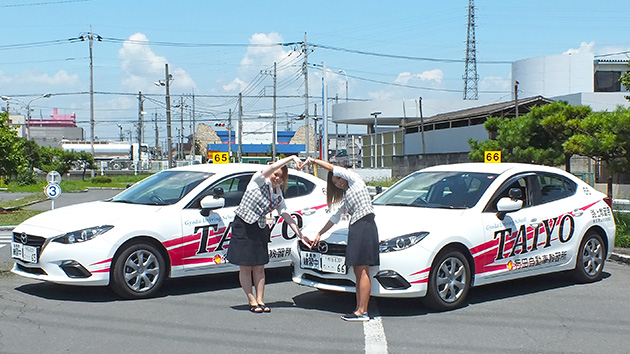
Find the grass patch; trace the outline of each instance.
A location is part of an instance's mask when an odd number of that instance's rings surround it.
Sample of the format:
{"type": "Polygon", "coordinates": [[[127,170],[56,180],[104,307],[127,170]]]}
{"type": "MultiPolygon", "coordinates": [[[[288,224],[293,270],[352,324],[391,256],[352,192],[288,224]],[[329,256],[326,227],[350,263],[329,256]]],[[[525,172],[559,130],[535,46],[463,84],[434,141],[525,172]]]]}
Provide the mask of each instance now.
{"type": "Polygon", "coordinates": [[[21,223],[31,217],[43,212],[44,211],[28,210],[21,210],[13,212],[5,213],[0,213],[0,226],[17,225],[21,223]]]}
{"type": "MultiPolygon", "coordinates": [[[[62,191],[67,192],[84,190],[88,188],[125,188],[130,183],[135,183],[151,175],[149,174],[142,174],[140,175],[125,175],[108,177],[112,181],[105,183],[95,183],[89,178],[84,180],[76,179],[78,180],[62,179],[60,185],[62,191]]],[[[46,180],[38,180],[36,184],[33,185],[21,186],[16,183],[9,184],[7,192],[34,193],[43,193],[43,190],[47,183],[46,180]]]]}
{"type": "Polygon", "coordinates": [[[42,190],[38,193],[34,193],[28,196],[18,199],[8,201],[4,201],[0,202],[0,207],[5,209],[9,208],[13,208],[20,207],[29,203],[38,201],[42,201],[46,199],[46,197],[42,190]]]}

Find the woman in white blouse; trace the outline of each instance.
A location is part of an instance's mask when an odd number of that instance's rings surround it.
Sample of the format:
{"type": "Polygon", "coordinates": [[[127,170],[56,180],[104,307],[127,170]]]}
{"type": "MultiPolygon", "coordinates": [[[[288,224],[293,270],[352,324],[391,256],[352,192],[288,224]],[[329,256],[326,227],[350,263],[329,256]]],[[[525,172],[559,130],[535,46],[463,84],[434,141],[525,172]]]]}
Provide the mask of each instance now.
{"type": "Polygon", "coordinates": [[[255,313],[270,312],[271,310],[265,303],[263,299],[264,295],[265,278],[264,265],[269,262],[268,244],[270,240],[270,229],[267,223],[267,215],[276,210],[299,238],[302,238],[301,231],[287,210],[281,187],[287,188],[288,170],[286,164],[292,161],[296,163],[299,169],[303,164],[297,156],[292,155],[267,166],[262,170],[254,174],[248,185],[239,205],[235,211],[235,217],[232,227],[232,232],[227,254],[227,258],[230,263],[239,265],[239,279],[241,286],[247,297],[250,307],[250,311],[255,313]],[[253,291],[252,285],[255,289],[255,296],[253,291]]]}
{"type": "Polygon", "coordinates": [[[345,213],[350,215],[350,222],[346,252],[346,265],[353,268],[356,281],[356,298],[357,304],[354,312],[341,316],[345,321],[369,321],[368,306],[371,290],[371,282],[369,274],[369,266],[380,265],[378,246],[378,231],[374,219],[374,213],[368,189],[359,175],[352,171],[325,161],[309,158],[305,161],[304,165],[314,164],[329,171],[327,181],[327,202],[329,209],[335,204],[339,203],[337,210],[318,233],[312,243],[311,247],[318,244],[321,236],[340,220],[341,216],[345,213]]]}

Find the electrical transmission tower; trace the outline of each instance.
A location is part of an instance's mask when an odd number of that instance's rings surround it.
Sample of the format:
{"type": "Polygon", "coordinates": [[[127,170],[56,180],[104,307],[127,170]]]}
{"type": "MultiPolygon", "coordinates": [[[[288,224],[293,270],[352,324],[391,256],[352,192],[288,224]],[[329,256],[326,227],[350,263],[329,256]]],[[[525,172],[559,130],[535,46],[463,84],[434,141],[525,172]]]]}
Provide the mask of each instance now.
{"type": "Polygon", "coordinates": [[[467,42],[465,63],[464,88],[464,100],[478,100],[478,81],[477,68],[476,53],[475,30],[474,0],[469,0],[468,11],[467,42]]]}

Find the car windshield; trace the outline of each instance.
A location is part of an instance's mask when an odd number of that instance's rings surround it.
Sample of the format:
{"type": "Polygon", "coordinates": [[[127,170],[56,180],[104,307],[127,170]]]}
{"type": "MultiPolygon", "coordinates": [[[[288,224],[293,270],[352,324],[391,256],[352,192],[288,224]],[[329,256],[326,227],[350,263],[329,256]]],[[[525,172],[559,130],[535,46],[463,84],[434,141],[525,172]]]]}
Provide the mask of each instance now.
{"type": "Polygon", "coordinates": [[[373,201],[373,205],[388,205],[439,208],[460,209],[469,208],[475,205],[491,183],[496,179],[497,174],[463,172],[417,172],[405,178],[380,195],[373,201]]]}
{"type": "Polygon", "coordinates": [[[157,173],[133,185],[133,186],[111,199],[112,202],[151,205],[170,205],[176,203],[194,188],[213,174],[208,172],[190,171],[174,171],[170,170],[157,173]]]}

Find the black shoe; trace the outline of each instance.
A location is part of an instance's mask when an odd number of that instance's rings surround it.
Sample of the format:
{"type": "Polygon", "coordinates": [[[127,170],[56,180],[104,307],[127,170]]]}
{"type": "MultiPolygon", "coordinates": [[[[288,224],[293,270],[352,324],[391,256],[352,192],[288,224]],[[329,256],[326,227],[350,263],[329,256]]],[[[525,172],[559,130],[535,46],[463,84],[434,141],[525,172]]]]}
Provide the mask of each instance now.
{"type": "Polygon", "coordinates": [[[369,321],[370,319],[367,313],[364,313],[360,315],[356,315],[355,313],[351,313],[341,316],[342,319],[346,321],[355,321],[362,322],[369,321]]]}

